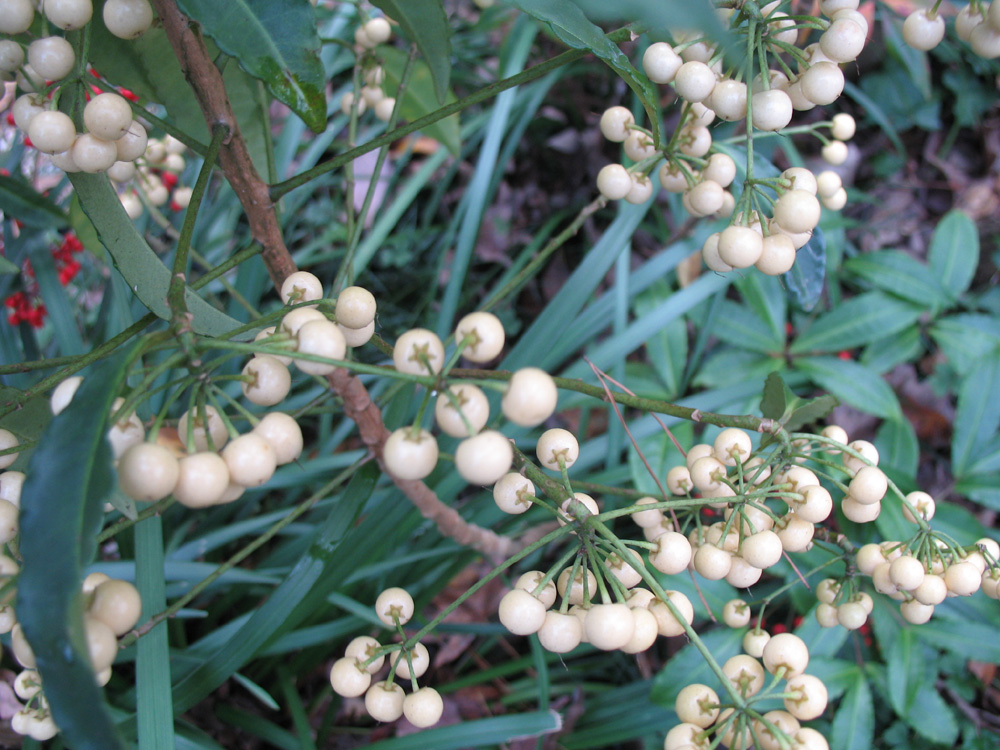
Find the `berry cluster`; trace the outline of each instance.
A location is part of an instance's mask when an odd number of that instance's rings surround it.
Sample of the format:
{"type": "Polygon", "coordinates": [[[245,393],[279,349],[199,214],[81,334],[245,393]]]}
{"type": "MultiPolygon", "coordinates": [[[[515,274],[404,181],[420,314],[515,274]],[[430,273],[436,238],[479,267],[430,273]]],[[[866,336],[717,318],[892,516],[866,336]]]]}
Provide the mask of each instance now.
{"type": "Polygon", "coordinates": [[[742,705],[726,702],[709,686],[696,683],[682,688],[675,701],[675,710],[682,723],[668,731],[664,746],[666,750],[713,748],[720,743],[728,748],[742,750],[753,746],[768,750],[788,748],[795,750],[828,750],[829,746],[825,738],[814,729],[801,726],[800,722],[815,719],[823,713],[828,701],[828,692],[822,680],[804,673],[809,661],[808,647],[798,636],[787,632],[771,636],[764,631],[758,631],[757,637],[745,644],[745,653],[730,658],[721,667],[722,674],[742,700],[742,705]],[[784,709],[758,713],[752,709],[753,704],[771,698],[783,698],[784,709]],[[785,681],[784,690],[775,692],[781,679],[785,681]],[[774,677],[765,690],[766,673],[774,677]]]}
{"type": "MultiPolygon", "coordinates": [[[[138,590],[129,582],[112,578],[102,573],[92,573],[83,580],[81,592],[85,601],[84,632],[90,661],[98,685],[106,685],[112,676],[112,665],[119,650],[118,639],[134,628],[141,616],[142,604],[138,590]]],[[[0,630],[11,633],[11,649],[16,660],[25,669],[15,677],[14,688],[16,694],[26,704],[10,718],[13,731],[41,741],[50,739],[58,733],[44,694],[42,680],[36,669],[35,657],[10,605],[0,610],[0,630]]],[[[0,556],[0,576],[8,579],[19,571],[17,564],[8,557],[0,556]]]]}
{"type": "Polygon", "coordinates": [[[413,598],[403,589],[396,587],[384,590],[377,598],[374,609],[379,620],[387,626],[395,629],[404,642],[383,647],[374,637],[362,636],[353,639],[347,646],[345,656],[335,661],[330,670],[331,685],[340,696],[352,698],[364,695],[365,709],[374,720],[386,722],[394,721],[403,716],[416,727],[423,728],[437,724],[443,712],[443,701],[438,691],[428,686],[418,687],[417,679],[423,676],[430,664],[428,648],[418,641],[410,644],[402,628],[411,618],[414,612],[413,598]],[[393,680],[397,677],[411,680],[412,692],[405,695],[403,688],[393,680]],[[372,678],[381,672],[387,672],[386,677],[373,683],[372,678]],[[387,655],[391,663],[383,670],[387,655]]]}
{"type": "Polygon", "coordinates": [[[178,139],[168,135],[164,139],[149,138],[143,156],[132,162],[116,162],[108,171],[108,176],[119,188],[119,199],[131,219],[137,219],[142,215],[145,204],[156,208],[166,205],[173,211],[181,211],[187,208],[192,194],[192,188],[179,182],[186,165],[184,154],[188,148],[178,139]]]}
{"type": "MultiPolygon", "coordinates": [[[[854,1],[821,2],[826,19],[810,16],[791,16],[779,9],[783,2],[772,2],[759,9],[740,8],[727,14],[732,31],[747,38],[747,57],[726,69],[722,54],[707,39],[676,33],[673,45],[658,41],[646,47],[641,65],[650,82],[671,86],[682,105],[678,126],[666,144],[657,149],[649,132],[637,125],[630,110],[616,105],[603,113],[599,127],[607,140],[620,143],[632,166],[609,164],[597,176],[597,188],[607,199],[643,203],[654,194],[653,170],[665,191],[682,194],[684,208],[695,217],[730,218],[730,227],[709,237],[702,250],[706,265],[718,273],[753,266],[770,275],[785,274],[793,265],[796,251],[807,243],[820,218],[821,205],[839,211],[848,199],[835,172],[815,176],[804,168],[789,169],[778,178],[753,178],[752,150],[748,150],[747,175],[738,198],[728,190],[738,176],[734,159],[714,146],[710,124],[717,118],[732,122],[746,119],[748,144],[757,134],[781,131],[789,125],[794,112],[834,103],[844,90],[844,74],[839,66],[854,61],[863,49],[869,26],[854,1]],[[796,46],[802,34],[814,29],[821,30],[818,40],[802,48],[796,46]],[[770,60],[771,68],[754,73],[756,61],[770,60]]],[[[835,166],[847,159],[846,141],[854,135],[855,121],[848,114],[839,114],[831,121],[814,126],[813,133],[823,141],[822,157],[835,166]],[[819,127],[830,128],[830,138],[817,132],[819,127]]]]}
{"type": "Polygon", "coordinates": [[[358,62],[361,67],[364,83],[357,97],[354,92],[346,92],[342,97],[340,103],[341,112],[349,116],[355,108],[359,116],[371,107],[377,119],[386,122],[390,120],[396,104],[395,97],[388,97],[383,87],[385,80],[385,69],[378,64],[374,51],[379,45],[387,43],[393,33],[388,19],[377,17],[369,20],[357,28],[354,33],[354,47],[358,62]]]}
{"type": "MultiPolygon", "coordinates": [[[[983,0],[973,0],[959,11],[955,19],[955,32],[960,39],[970,45],[973,52],[982,57],[989,59],[1000,57],[1000,7],[995,3],[984,2],[983,0]]],[[[907,44],[916,49],[926,51],[933,49],[943,40],[946,30],[946,23],[936,3],[932,9],[918,9],[909,14],[903,23],[903,37],[907,44]]]]}
{"type": "MultiPolygon", "coordinates": [[[[34,272],[30,261],[24,261],[24,276],[30,286],[27,291],[16,291],[4,298],[4,306],[11,310],[7,318],[8,323],[15,326],[24,321],[35,328],[42,328],[47,314],[46,307],[37,294],[37,287],[33,284],[34,272]]],[[[56,263],[57,276],[61,285],[66,286],[77,276],[82,266],[75,256],[83,252],[83,245],[73,232],[69,232],[63,238],[61,243],[52,249],[51,253],[56,263]]]]}
{"type": "MultiPolygon", "coordinates": [[[[0,76],[11,78],[16,77],[18,88],[25,93],[17,99],[12,109],[14,121],[33,147],[51,156],[53,164],[67,172],[106,172],[118,162],[132,162],[143,153],[146,143],[146,132],[142,125],[133,120],[131,107],[126,99],[114,93],[99,93],[86,104],[82,117],[87,131],[78,134],[71,116],[48,106],[56,103],[59,83],[70,80],[77,64],[73,48],[64,37],[54,35],[33,40],[27,46],[27,62],[21,42],[9,39],[0,41],[0,76]]],[[[154,19],[148,0],[109,0],[103,7],[103,20],[110,32],[125,39],[142,34],[154,19]]],[[[43,5],[47,23],[65,31],[82,28],[92,20],[93,8],[91,0],[50,0],[43,5]]],[[[22,35],[28,32],[34,18],[34,4],[28,0],[0,0],[0,32],[12,35],[22,35]]]]}

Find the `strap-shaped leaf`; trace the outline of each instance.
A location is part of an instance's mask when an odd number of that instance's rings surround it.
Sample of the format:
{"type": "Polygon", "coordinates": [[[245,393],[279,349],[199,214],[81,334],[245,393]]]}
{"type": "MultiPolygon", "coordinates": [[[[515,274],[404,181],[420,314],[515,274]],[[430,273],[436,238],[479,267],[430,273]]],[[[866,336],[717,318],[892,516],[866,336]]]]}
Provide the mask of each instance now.
{"type": "MultiPolygon", "coordinates": [[[[97,230],[100,239],[111,255],[117,267],[142,302],[159,318],[168,319],[172,316],[166,299],[171,273],[144,240],[124,210],[105,176],[73,173],[71,179],[83,209],[97,230]]],[[[211,335],[221,335],[240,326],[239,322],[213,307],[189,288],[186,294],[187,310],[193,315],[192,326],[196,332],[211,335]]]]}
{"type": "Polygon", "coordinates": [[[206,34],[213,39],[222,51],[235,58],[246,72],[263,81],[271,93],[295,112],[316,132],[322,132],[326,123],[326,107],[323,69],[318,55],[319,43],[314,12],[306,0],[228,0],[222,3],[215,0],[177,0],[178,7],[188,16],[200,24],[206,34]]]}
{"type": "Polygon", "coordinates": [[[51,201],[41,195],[28,183],[24,180],[0,174],[0,210],[10,218],[15,219],[30,227],[43,228],[58,228],[67,225],[67,215],[51,201]]]}
{"type": "Polygon", "coordinates": [[[372,0],[373,4],[402,26],[405,35],[415,43],[429,68],[439,103],[445,103],[448,93],[451,66],[450,55],[450,29],[442,0],[372,0]]]}
{"type": "Polygon", "coordinates": [[[639,72],[615,43],[608,39],[602,29],[590,21],[572,0],[508,0],[511,5],[549,25],[561,41],[575,49],[587,49],[613,69],[638,96],[646,112],[655,144],[661,144],[661,135],[659,105],[659,94],[647,77],[639,72]]]}
{"type": "Polygon", "coordinates": [[[68,745],[79,750],[112,750],[121,746],[86,656],[86,642],[82,630],[82,606],[80,588],[83,566],[92,559],[96,549],[95,539],[103,517],[102,505],[115,484],[111,450],[105,436],[107,417],[125,375],[126,357],[101,362],[83,382],[69,406],[50,423],[32,457],[22,493],[20,521],[20,548],[24,560],[18,583],[17,615],[36,658],[55,720],[68,745]]]}

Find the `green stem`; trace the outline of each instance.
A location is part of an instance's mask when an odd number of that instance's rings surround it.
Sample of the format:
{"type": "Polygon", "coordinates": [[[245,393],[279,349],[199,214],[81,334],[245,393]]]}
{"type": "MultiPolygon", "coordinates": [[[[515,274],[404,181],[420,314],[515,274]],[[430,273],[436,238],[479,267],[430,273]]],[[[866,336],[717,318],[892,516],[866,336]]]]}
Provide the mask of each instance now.
{"type": "MultiPolygon", "coordinates": [[[[271,198],[276,201],[289,192],[320,176],[351,162],[367,153],[399,139],[408,134],[424,129],[428,126],[462,110],[493,97],[504,91],[541,77],[553,70],[586,56],[589,51],[584,49],[571,49],[513,76],[504,79],[448,104],[423,117],[387,132],[382,135],[289,179],[271,186],[271,198]]],[[[607,34],[607,38],[613,42],[627,41],[631,36],[633,29],[623,28],[607,34]]]]}

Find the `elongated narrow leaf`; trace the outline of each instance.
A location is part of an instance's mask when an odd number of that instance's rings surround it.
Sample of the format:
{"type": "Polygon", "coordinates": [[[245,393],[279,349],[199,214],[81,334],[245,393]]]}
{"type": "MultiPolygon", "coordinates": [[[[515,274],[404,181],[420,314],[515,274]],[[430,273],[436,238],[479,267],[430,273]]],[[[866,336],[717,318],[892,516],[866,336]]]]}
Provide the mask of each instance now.
{"type": "Polygon", "coordinates": [[[20,268],[5,257],[0,256],[0,275],[16,274],[20,272],[20,268]]]}
{"type": "MultiPolygon", "coordinates": [[[[158,317],[169,320],[171,313],[166,301],[170,278],[170,272],[141,236],[125,211],[105,176],[76,173],[70,176],[82,207],[98,230],[100,239],[113,258],[117,267],[142,302],[158,317]]],[[[189,288],[185,295],[188,311],[193,315],[192,326],[196,332],[211,335],[220,335],[242,325],[210,305],[189,288]]]]}
{"type": "Polygon", "coordinates": [[[381,9],[390,17],[401,25],[405,35],[415,43],[428,67],[439,104],[444,104],[448,97],[451,66],[450,54],[451,50],[450,43],[451,29],[441,0],[373,0],[373,5],[381,9]]]}
{"type": "Polygon", "coordinates": [[[841,750],[871,750],[874,733],[874,725],[875,719],[871,691],[864,673],[859,670],[852,685],[847,691],[834,717],[830,745],[841,750]]]}
{"type": "Polygon", "coordinates": [[[1000,421],[1000,356],[995,355],[980,362],[966,377],[959,391],[952,446],[952,470],[957,477],[962,477],[998,428],[1000,421]]]}
{"type": "Polygon", "coordinates": [[[864,366],[851,360],[843,360],[833,357],[810,357],[796,360],[795,365],[798,370],[808,375],[817,385],[836,396],[840,400],[866,412],[885,418],[898,417],[901,413],[898,400],[894,392],[881,377],[864,366]]]}
{"type": "Polygon", "coordinates": [[[799,406],[795,407],[783,422],[786,429],[792,431],[800,430],[805,426],[821,420],[833,411],[838,404],[838,400],[834,396],[824,395],[808,401],[799,406]]]}
{"type": "Polygon", "coordinates": [[[912,705],[904,717],[907,723],[921,735],[936,744],[954,748],[959,730],[954,711],[939,693],[932,681],[920,684],[912,705]]]}
{"type": "MultiPolygon", "coordinates": [[[[431,70],[423,60],[416,60],[400,105],[400,116],[406,120],[417,120],[439,108],[436,95],[431,70]]],[[[425,127],[422,132],[426,135],[439,141],[455,156],[459,154],[461,143],[459,115],[457,113],[425,127]]],[[[408,58],[407,54],[393,47],[385,47],[378,50],[386,75],[386,89],[391,96],[397,94],[408,58]]],[[[456,97],[448,90],[445,97],[448,102],[454,101],[456,97]]]]}
{"type": "Polygon", "coordinates": [[[111,450],[105,435],[107,418],[125,374],[125,357],[101,363],[83,382],[69,406],[50,423],[32,457],[22,494],[20,524],[20,550],[24,559],[18,587],[18,617],[35,655],[55,721],[69,745],[79,749],[110,750],[121,746],[86,657],[86,641],[82,629],[82,603],[79,596],[82,567],[91,560],[96,550],[95,539],[103,517],[102,505],[115,484],[111,450]]]}
{"type": "Polygon", "coordinates": [[[322,132],[326,123],[326,108],[323,71],[318,52],[320,46],[313,9],[304,0],[230,0],[220,3],[215,0],[177,0],[178,5],[184,13],[201,25],[207,36],[211,37],[222,51],[238,60],[241,68],[251,75],[263,81],[271,93],[295,112],[316,132],[322,132]]]}
{"type": "Polygon", "coordinates": [[[928,258],[931,269],[953,299],[957,299],[968,287],[971,282],[979,261],[979,238],[976,223],[967,215],[956,209],[946,214],[939,223],[933,234],[928,258]]]}
{"type": "MultiPolygon", "coordinates": [[[[27,226],[38,228],[59,228],[68,224],[65,212],[48,199],[42,196],[28,183],[24,180],[0,174],[0,210],[9,218],[18,220],[27,226]]],[[[17,271],[16,266],[13,272],[17,271]]]]}
{"type": "Polygon", "coordinates": [[[917,643],[912,628],[903,628],[896,639],[890,644],[887,662],[887,680],[890,701],[897,714],[902,717],[906,716],[914,702],[919,688],[923,670],[922,646],[917,643]]]}
{"type": "Polygon", "coordinates": [[[634,67],[617,45],[608,39],[602,30],[588,19],[577,5],[569,0],[508,0],[511,5],[548,24],[559,39],[572,48],[588,50],[612,68],[636,94],[645,109],[655,144],[661,145],[661,135],[659,105],[659,95],[652,83],[634,67]]]}
{"type": "Polygon", "coordinates": [[[35,396],[27,397],[24,392],[9,386],[0,385],[0,410],[5,410],[10,407],[14,407],[10,413],[0,419],[0,426],[14,433],[22,443],[37,440],[42,434],[52,417],[47,396],[35,396]]]}
{"type": "Polygon", "coordinates": [[[916,321],[923,312],[924,308],[879,292],[870,292],[850,299],[819,318],[792,343],[791,353],[833,352],[862,346],[902,330],[916,321]]]}
{"type": "MultiPolygon", "coordinates": [[[[149,750],[171,750],[175,746],[173,709],[171,691],[171,675],[167,628],[162,624],[142,637],[137,646],[136,682],[137,704],[137,732],[140,746],[149,750]]],[[[142,622],[146,621],[166,608],[162,519],[157,515],[139,523],[135,528],[136,582],[142,601],[142,622]]]]}
{"type": "Polygon", "coordinates": [[[961,375],[965,375],[983,359],[995,352],[1000,352],[1000,320],[993,316],[977,314],[959,314],[939,319],[930,329],[930,334],[948,360],[950,365],[961,375]]]}
{"type": "Polygon", "coordinates": [[[617,0],[613,4],[599,0],[575,0],[594,21],[616,21],[636,24],[647,28],[658,38],[668,38],[679,30],[700,30],[727,49],[727,54],[734,51],[734,37],[726,33],[710,3],[694,2],[687,0],[617,0]]]}
{"type": "Polygon", "coordinates": [[[847,260],[844,265],[845,270],[860,277],[880,289],[918,304],[934,308],[939,308],[948,302],[948,295],[942,285],[942,278],[936,270],[931,268],[907,254],[900,251],[888,250],[859,255],[847,260]]]}
{"type": "Polygon", "coordinates": [[[346,551],[364,545],[368,528],[363,524],[354,528],[356,517],[372,492],[379,474],[377,465],[369,463],[357,472],[320,529],[315,540],[285,579],[232,639],[173,688],[174,708],[177,713],[184,712],[225,681],[270,641],[295,625],[306,614],[296,608],[317,585],[327,593],[353,569],[352,555],[347,552],[335,554],[342,545],[346,551]]]}
{"type": "Polygon", "coordinates": [[[430,747],[439,750],[456,750],[473,747],[487,747],[505,744],[513,740],[546,735],[562,729],[562,717],[554,711],[538,711],[525,714],[502,716],[461,723],[453,726],[442,727],[378,742],[368,746],[373,750],[425,750],[430,747]]]}
{"type": "Polygon", "coordinates": [[[959,655],[964,658],[991,663],[1000,663],[1000,641],[996,637],[996,629],[992,624],[965,620],[932,618],[929,622],[916,629],[915,633],[918,639],[936,648],[959,655]]]}
{"type": "MultiPolygon", "coordinates": [[[[679,692],[688,684],[695,682],[717,685],[717,680],[701,653],[693,644],[689,643],[674,655],[654,679],[650,697],[652,702],[672,708],[679,692]],[[683,679],[678,679],[678,675],[684,675],[683,679]]],[[[743,633],[734,629],[722,628],[707,633],[701,637],[704,644],[720,663],[739,652],[743,633]]]]}

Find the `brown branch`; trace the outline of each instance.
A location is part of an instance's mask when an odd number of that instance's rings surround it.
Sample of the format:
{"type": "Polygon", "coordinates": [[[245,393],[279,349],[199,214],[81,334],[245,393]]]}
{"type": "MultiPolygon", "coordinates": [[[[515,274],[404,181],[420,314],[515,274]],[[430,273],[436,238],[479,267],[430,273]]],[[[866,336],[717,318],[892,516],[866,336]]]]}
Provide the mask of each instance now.
{"type": "MultiPolygon", "coordinates": [[[[180,12],[173,0],[152,0],[183,71],[195,94],[210,130],[219,123],[229,127],[229,136],[220,149],[218,164],[245,209],[254,239],[263,247],[262,256],[275,287],[279,289],[284,279],[297,269],[284,242],[268,186],[261,178],[253,164],[227,96],[222,76],[209,54],[199,28],[180,12]]],[[[383,447],[389,434],[383,423],[381,413],[358,378],[345,369],[337,369],[327,380],[344,401],[346,415],[357,423],[362,439],[397,486],[421,512],[424,517],[434,521],[442,534],[476,550],[495,561],[503,561],[514,548],[512,540],[464,521],[457,512],[442,502],[424,482],[399,480],[386,471],[382,458],[383,447]]]]}
{"type": "Polygon", "coordinates": [[[345,369],[339,368],[327,377],[329,382],[343,400],[345,414],[357,424],[363,441],[374,454],[382,469],[419,510],[424,517],[434,522],[442,534],[465,546],[473,548],[494,562],[501,562],[516,550],[513,540],[465,521],[456,510],[444,504],[426,484],[418,480],[405,480],[395,477],[386,468],[382,455],[385,442],[390,433],[383,423],[381,412],[371,399],[365,387],[358,378],[345,369]]]}
{"type": "Polygon", "coordinates": [[[253,163],[227,95],[222,75],[209,55],[199,28],[180,12],[173,0],[152,0],[153,4],[184,74],[193,90],[210,130],[219,123],[227,126],[231,134],[223,143],[219,156],[219,165],[240,201],[248,218],[252,235],[263,247],[263,257],[272,280],[277,288],[296,268],[284,242],[267,183],[262,180],[253,163]]]}

